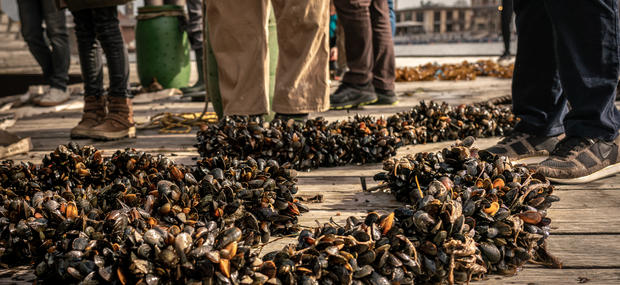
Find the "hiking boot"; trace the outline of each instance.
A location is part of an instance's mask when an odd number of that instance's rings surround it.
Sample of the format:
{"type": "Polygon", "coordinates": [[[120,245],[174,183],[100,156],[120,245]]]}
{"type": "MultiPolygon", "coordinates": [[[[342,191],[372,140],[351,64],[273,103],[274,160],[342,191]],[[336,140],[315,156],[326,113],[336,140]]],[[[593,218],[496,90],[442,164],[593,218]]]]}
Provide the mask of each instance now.
{"type": "Polygon", "coordinates": [[[130,98],[120,97],[108,97],[108,112],[102,124],[95,127],[91,130],[90,137],[95,139],[104,140],[114,140],[128,137],[133,139],[136,135],[135,123],[133,117],[133,110],[132,101],[130,98]]]}
{"type": "Polygon", "coordinates": [[[550,181],[565,184],[578,184],[591,182],[598,179],[613,175],[620,172],[620,153],[619,149],[620,141],[620,136],[613,141],[606,141],[598,139],[592,139],[580,137],[567,137],[560,141],[551,153],[550,157],[536,166],[536,171],[547,177],[550,181]]]}
{"type": "Polygon", "coordinates": [[[274,119],[278,119],[282,121],[283,122],[287,122],[292,119],[293,120],[296,122],[300,122],[303,123],[308,120],[309,116],[307,113],[299,114],[288,114],[276,113],[274,119]]]}
{"type": "Polygon", "coordinates": [[[106,106],[106,101],[104,96],[84,96],[84,104],[83,115],[81,120],[76,127],[71,130],[70,137],[73,139],[90,138],[91,133],[92,129],[102,123],[107,113],[106,106]]]}
{"type": "Polygon", "coordinates": [[[388,90],[377,88],[375,88],[375,93],[377,97],[377,101],[371,104],[376,105],[395,105],[398,103],[398,99],[394,91],[392,90],[388,90]]]}
{"type": "Polygon", "coordinates": [[[485,150],[494,154],[507,157],[515,164],[522,163],[526,163],[529,161],[539,160],[547,158],[558,142],[562,139],[564,135],[560,135],[551,137],[541,136],[536,136],[516,131],[514,131],[495,145],[485,150]]]}
{"type": "Polygon", "coordinates": [[[69,100],[70,96],[69,92],[56,88],[52,87],[53,88],[50,88],[48,92],[38,99],[35,103],[40,106],[45,107],[57,106],[69,100]]]}
{"type": "Polygon", "coordinates": [[[377,101],[377,96],[374,91],[372,84],[368,83],[364,85],[359,85],[351,84],[343,82],[338,88],[330,97],[330,109],[348,109],[373,103],[377,101]]]}

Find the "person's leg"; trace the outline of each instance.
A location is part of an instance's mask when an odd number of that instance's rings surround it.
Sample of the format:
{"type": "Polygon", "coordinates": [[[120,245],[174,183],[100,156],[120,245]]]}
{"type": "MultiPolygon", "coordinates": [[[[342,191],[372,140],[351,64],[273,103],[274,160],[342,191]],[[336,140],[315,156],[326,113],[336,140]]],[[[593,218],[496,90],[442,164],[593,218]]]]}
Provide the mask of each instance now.
{"type": "Polygon", "coordinates": [[[283,114],[299,114],[326,111],[329,107],[328,102],[329,89],[328,85],[329,75],[328,69],[329,51],[328,35],[327,31],[329,23],[329,0],[299,0],[295,1],[283,0],[272,0],[277,24],[279,52],[273,108],[275,112],[283,114]]]}
{"type": "Polygon", "coordinates": [[[620,125],[620,113],[614,104],[620,66],[618,46],[619,37],[618,24],[618,13],[617,0],[605,0],[581,1],[571,0],[569,1],[545,1],[553,25],[556,38],[555,46],[557,52],[559,71],[564,93],[571,105],[571,109],[566,116],[564,123],[567,135],[601,139],[612,140],[617,136],[620,125]]]}
{"type": "MultiPolygon", "coordinates": [[[[197,73],[198,73],[198,80],[193,86],[185,88],[181,88],[181,91],[185,94],[198,94],[201,96],[195,97],[199,100],[204,100],[205,90],[203,63],[203,29],[202,6],[202,0],[187,0],[186,3],[188,14],[187,32],[192,49],[195,53],[197,73]]],[[[192,98],[194,101],[194,96],[190,95],[192,98]]]]}
{"type": "Polygon", "coordinates": [[[550,20],[546,13],[543,1],[535,0],[515,0],[514,5],[516,16],[516,26],[519,37],[512,86],[513,113],[521,120],[515,127],[515,131],[510,134],[496,145],[486,150],[496,154],[506,156],[515,161],[527,158],[534,157],[538,159],[547,157],[559,140],[558,136],[564,132],[562,120],[567,109],[566,99],[562,94],[557,68],[556,57],[553,47],[553,33],[550,20]]]}
{"type": "Polygon", "coordinates": [[[541,163],[538,171],[547,176],[553,181],[568,183],[583,183],[620,172],[620,138],[617,133],[620,126],[620,113],[614,104],[620,68],[619,53],[618,49],[620,40],[618,20],[618,0],[596,0],[588,1],[566,0],[546,0],[544,2],[554,28],[556,54],[558,58],[558,67],[564,93],[570,103],[571,108],[564,120],[564,124],[567,137],[558,144],[549,158],[541,163]]]}
{"type": "Polygon", "coordinates": [[[373,77],[373,86],[377,89],[384,91],[394,91],[395,69],[395,61],[394,48],[389,19],[389,8],[386,0],[373,0],[370,6],[370,12],[372,27],[372,42],[374,63],[372,71],[373,77]]]}
{"type": "Polygon", "coordinates": [[[330,107],[333,109],[345,109],[372,103],[377,102],[377,97],[372,86],[372,71],[374,62],[373,57],[373,38],[372,25],[370,11],[371,0],[333,0],[338,14],[338,18],[341,22],[344,29],[347,65],[349,69],[345,74],[343,78],[342,83],[336,92],[330,96],[330,107]]]}
{"type": "Polygon", "coordinates": [[[517,29],[519,36],[512,87],[513,112],[521,120],[516,127],[517,131],[528,133],[539,136],[555,136],[565,132],[562,121],[567,109],[567,102],[560,84],[553,39],[554,35],[549,18],[546,13],[543,1],[535,0],[515,0],[515,9],[517,29]]]}
{"type": "Polygon", "coordinates": [[[84,92],[86,96],[103,96],[104,91],[103,82],[103,65],[101,51],[98,43],[96,37],[95,27],[93,22],[92,9],[79,10],[81,11],[72,12],[75,25],[75,32],[77,40],[79,58],[82,75],[84,82],[84,92]]]}
{"type": "Polygon", "coordinates": [[[69,79],[68,72],[70,64],[70,57],[69,36],[67,30],[65,12],[64,10],[57,9],[53,1],[41,1],[43,13],[45,21],[47,35],[52,47],[51,55],[52,61],[52,66],[49,80],[51,88],[56,88],[65,91],[69,79]]]}
{"type": "Polygon", "coordinates": [[[39,0],[19,0],[18,5],[21,22],[21,31],[23,39],[27,44],[31,53],[42,69],[43,75],[49,84],[49,80],[53,73],[52,56],[50,49],[44,38],[44,30],[42,24],[44,19],[41,1],[39,0]]]}
{"type": "Polygon", "coordinates": [[[187,0],[186,5],[188,14],[188,18],[187,31],[192,50],[198,51],[203,49],[203,25],[202,4],[202,0],[187,0]]]}
{"type": "Polygon", "coordinates": [[[130,97],[128,90],[129,69],[127,49],[125,47],[119,24],[117,6],[112,7],[98,8],[92,9],[95,29],[98,40],[104,52],[106,58],[110,82],[109,93],[109,97],[130,97]]]}
{"type": "Polygon", "coordinates": [[[75,25],[75,32],[77,40],[79,58],[83,81],[84,81],[84,99],[85,103],[83,111],[82,120],[71,131],[71,138],[76,139],[90,137],[92,129],[103,122],[107,112],[105,104],[103,81],[103,67],[101,51],[96,38],[96,34],[93,19],[93,14],[91,8],[83,10],[72,12],[75,25]]]}
{"type": "Polygon", "coordinates": [[[223,107],[224,115],[259,115],[268,113],[269,69],[267,39],[267,1],[219,0],[206,0],[206,18],[208,22],[208,35],[218,67],[219,84],[223,107]]]}
{"type": "Polygon", "coordinates": [[[347,64],[350,70],[344,74],[343,82],[353,84],[361,85],[369,83],[372,79],[373,57],[373,43],[372,26],[369,7],[372,0],[362,0],[358,1],[348,0],[333,0],[338,14],[338,18],[341,22],[344,30],[345,39],[347,64]]]}
{"type": "Polygon", "coordinates": [[[510,47],[512,31],[511,24],[512,26],[513,4],[513,0],[502,0],[501,23],[501,29],[502,37],[504,45],[504,51],[502,56],[510,56],[510,47]]]}
{"type": "Polygon", "coordinates": [[[107,140],[118,139],[128,137],[135,137],[135,123],[133,117],[133,108],[131,99],[131,95],[128,91],[129,65],[127,53],[119,26],[117,6],[98,8],[92,9],[94,25],[97,37],[105,54],[108,68],[110,84],[107,101],[108,103],[108,113],[105,118],[103,123],[92,129],[91,137],[96,139],[107,140]]]}

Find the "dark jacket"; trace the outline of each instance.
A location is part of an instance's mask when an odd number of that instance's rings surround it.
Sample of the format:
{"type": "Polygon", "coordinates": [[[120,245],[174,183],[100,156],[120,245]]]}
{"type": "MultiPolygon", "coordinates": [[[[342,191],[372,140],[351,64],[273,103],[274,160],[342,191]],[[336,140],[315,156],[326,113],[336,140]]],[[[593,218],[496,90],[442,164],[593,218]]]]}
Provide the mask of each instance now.
{"type": "Polygon", "coordinates": [[[56,0],[58,7],[63,8],[67,8],[72,11],[77,11],[85,9],[94,8],[98,8],[122,5],[132,1],[133,0],[56,0]]]}

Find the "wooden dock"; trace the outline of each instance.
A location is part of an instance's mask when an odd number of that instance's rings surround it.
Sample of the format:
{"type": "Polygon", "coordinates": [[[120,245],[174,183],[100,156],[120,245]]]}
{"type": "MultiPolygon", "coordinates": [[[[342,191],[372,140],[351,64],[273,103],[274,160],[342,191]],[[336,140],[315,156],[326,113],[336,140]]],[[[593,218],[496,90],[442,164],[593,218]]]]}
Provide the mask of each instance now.
{"type": "MultiPolygon", "coordinates": [[[[491,276],[478,284],[620,284],[620,175],[589,184],[576,186],[558,186],[555,193],[562,199],[549,210],[552,229],[549,241],[550,250],[563,261],[564,269],[548,269],[528,264],[516,277],[491,276]]],[[[360,176],[365,176],[370,187],[375,184],[371,177],[381,170],[381,164],[366,165],[319,169],[299,174],[299,195],[307,197],[322,194],[325,198],[323,203],[308,204],[312,211],[300,217],[300,223],[305,226],[315,226],[317,221],[324,224],[332,216],[336,222],[341,222],[349,216],[362,216],[369,210],[386,211],[403,205],[387,193],[365,193],[361,191],[360,176]]],[[[400,105],[387,107],[372,106],[350,112],[342,111],[333,111],[317,114],[330,120],[343,119],[356,113],[378,115],[388,115],[405,110],[422,100],[446,101],[452,104],[469,103],[509,94],[510,80],[480,78],[471,82],[430,82],[397,84],[397,92],[411,91],[412,96],[402,96],[400,105]]],[[[57,146],[69,142],[69,129],[76,125],[81,115],[79,110],[69,110],[20,119],[9,131],[32,138],[34,149],[30,154],[12,157],[16,160],[40,162],[41,158],[57,146]]],[[[109,142],[96,142],[88,140],[77,140],[80,145],[91,144],[111,155],[117,149],[134,148],[154,153],[161,153],[169,156],[179,163],[192,164],[198,155],[194,146],[196,129],[189,134],[162,135],[153,130],[138,132],[138,139],[109,142]]],[[[202,110],[202,104],[170,99],[163,101],[136,105],[136,121],[145,121],[148,117],[164,111],[173,112],[197,112],[202,110]]],[[[438,151],[452,142],[403,147],[398,152],[398,156],[423,151],[438,151]]],[[[6,270],[0,273],[0,283],[30,281],[28,271],[17,280],[11,279],[14,274],[23,274],[24,270],[6,270]]],[[[499,138],[479,139],[475,145],[482,148],[494,144],[499,138]]],[[[294,240],[285,239],[268,245],[265,250],[275,249],[294,240]]]]}

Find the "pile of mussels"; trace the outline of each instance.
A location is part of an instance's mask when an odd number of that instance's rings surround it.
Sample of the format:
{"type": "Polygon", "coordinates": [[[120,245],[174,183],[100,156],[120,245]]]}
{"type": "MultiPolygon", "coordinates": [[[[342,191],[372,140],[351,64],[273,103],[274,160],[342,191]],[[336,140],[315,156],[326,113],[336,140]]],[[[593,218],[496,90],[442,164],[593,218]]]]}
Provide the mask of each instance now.
{"type": "Polygon", "coordinates": [[[15,164],[8,160],[0,163],[0,260],[6,265],[33,264],[37,277],[44,281],[93,284],[102,283],[143,283],[150,284],[183,283],[201,279],[233,278],[246,262],[244,256],[249,257],[250,246],[269,241],[270,234],[287,234],[299,232],[296,216],[308,210],[293,197],[297,191],[296,171],[276,162],[250,159],[242,161],[220,156],[202,160],[196,167],[188,168],[176,164],[166,157],[154,156],[133,150],[119,151],[108,158],[103,158],[101,152],[92,147],[81,147],[72,143],[66,146],[60,146],[52,153],[44,158],[41,167],[27,163],[15,164]]]}
{"type": "Polygon", "coordinates": [[[459,64],[444,64],[440,65],[436,63],[428,63],[424,65],[413,67],[398,68],[396,71],[396,82],[424,81],[445,80],[474,80],[477,76],[505,78],[512,78],[513,74],[514,64],[505,65],[501,65],[492,60],[480,60],[473,63],[465,61],[459,64]]]}
{"type": "Polygon", "coordinates": [[[270,122],[260,122],[241,117],[225,117],[217,124],[205,126],[197,134],[198,150],[202,157],[211,157],[221,155],[237,158],[251,157],[277,161],[281,164],[290,163],[293,169],[306,169],[354,164],[375,163],[395,155],[397,149],[405,145],[460,139],[470,136],[481,137],[502,136],[513,128],[517,120],[508,107],[500,107],[492,104],[451,106],[445,103],[422,102],[409,111],[396,114],[386,118],[382,117],[356,116],[345,121],[329,122],[323,118],[311,119],[302,124],[277,120],[270,122]]]}
{"type": "Polygon", "coordinates": [[[420,153],[397,159],[389,159],[384,162],[384,172],[375,175],[375,180],[384,181],[397,199],[411,205],[394,213],[398,223],[399,233],[409,238],[418,250],[418,257],[423,274],[416,276],[416,280],[437,281],[445,279],[463,281],[485,273],[514,274],[527,261],[560,268],[561,263],[547,252],[546,239],[549,235],[551,219],[547,218],[547,209],[560,198],[553,194],[553,187],[546,178],[523,166],[513,166],[506,158],[472,148],[473,138],[468,137],[461,143],[437,153],[420,153]]]}

